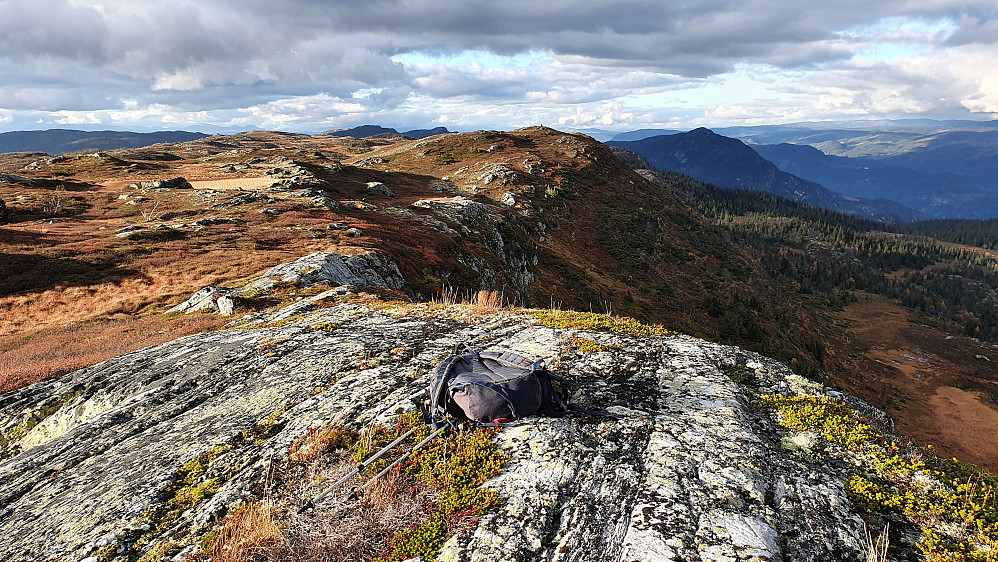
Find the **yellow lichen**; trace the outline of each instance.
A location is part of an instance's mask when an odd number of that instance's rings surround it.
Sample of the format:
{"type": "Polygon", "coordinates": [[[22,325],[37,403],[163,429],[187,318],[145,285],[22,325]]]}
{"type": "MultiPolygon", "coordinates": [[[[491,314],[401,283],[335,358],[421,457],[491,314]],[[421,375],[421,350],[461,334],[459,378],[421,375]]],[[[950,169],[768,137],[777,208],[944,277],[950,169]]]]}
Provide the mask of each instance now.
{"type": "Polygon", "coordinates": [[[612,345],[601,344],[591,339],[585,338],[574,338],[571,342],[575,345],[579,352],[585,353],[604,352],[623,348],[623,346],[619,344],[611,346],[612,345]]]}
{"type": "Polygon", "coordinates": [[[661,326],[651,326],[628,317],[618,317],[605,314],[552,310],[526,310],[527,314],[537,319],[540,325],[556,328],[610,332],[631,335],[654,336],[663,336],[673,335],[677,334],[661,326]]]}
{"type": "Polygon", "coordinates": [[[856,467],[845,488],[854,502],[865,510],[887,517],[902,517],[921,528],[923,536],[917,547],[931,562],[998,562],[998,477],[955,459],[940,459],[929,449],[922,449],[912,444],[902,444],[877,432],[867,424],[847,405],[825,397],[805,396],[798,397],[766,396],[761,399],[779,413],[779,424],[790,429],[820,434],[832,444],[853,452],[852,461],[856,467]],[[934,481],[933,485],[925,485],[925,481],[934,481]]]}

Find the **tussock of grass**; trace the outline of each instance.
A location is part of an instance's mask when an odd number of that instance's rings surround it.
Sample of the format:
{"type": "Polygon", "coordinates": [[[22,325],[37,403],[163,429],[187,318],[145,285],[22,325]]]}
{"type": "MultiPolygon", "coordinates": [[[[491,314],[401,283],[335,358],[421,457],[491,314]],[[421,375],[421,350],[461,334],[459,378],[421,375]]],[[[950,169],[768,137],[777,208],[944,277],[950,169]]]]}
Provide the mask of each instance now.
{"type": "Polygon", "coordinates": [[[289,458],[292,462],[303,463],[309,463],[315,460],[321,455],[334,450],[352,448],[356,443],[359,435],[355,432],[336,427],[326,427],[322,428],[313,428],[307,431],[305,435],[295,440],[289,448],[289,458]]]}
{"type": "Polygon", "coordinates": [[[276,522],[274,507],[269,502],[251,502],[236,509],[225,517],[221,529],[206,536],[201,545],[206,554],[202,557],[215,562],[240,562],[256,559],[280,548],[285,540],[284,534],[276,522]]]}

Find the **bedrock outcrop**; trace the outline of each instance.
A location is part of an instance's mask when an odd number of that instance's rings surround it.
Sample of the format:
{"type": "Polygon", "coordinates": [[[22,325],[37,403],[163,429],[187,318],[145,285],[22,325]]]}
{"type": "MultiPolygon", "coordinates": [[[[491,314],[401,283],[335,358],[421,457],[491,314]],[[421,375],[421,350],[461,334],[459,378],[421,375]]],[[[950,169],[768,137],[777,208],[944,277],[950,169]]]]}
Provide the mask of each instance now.
{"type": "Polygon", "coordinates": [[[445,544],[440,560],[521,561],[761,560],[806,561],[860,559],[865,530],[845,491],[848,467],[811,458],[781,445],[782,431],[753,397],[759,394],[822,394],[826,390],[794,375],[783,365],[753,353],[684,336],[633,336],[550,328],[525,315],[502,311],[468,320],[452,315],[385,314],[352,303],[321,307],[313,300],[297,302],[277,315],[245,318],[240,328],[196,335],[118,357],[59,378],[0,395],[3,458],[0,470],[0,560],[81,560],[120,551],[134,558],[170,538],[183,537],[165,559],[184,560],[229,507],[252,496],[275,464],[287,458],[289,444],[311,427],[331,423],[358,429],[413,406],[406,398],[426,387],[431,370],[461,342],[544,358],[552,370],[579,383],[573,402],[615,413],[621,420],[596,417],[528,418],[496,437],[510,460],[505,472],[486,483],[504,497],[503,506],[445,544]],[[157,527],[148,514],[161,510],[180,467],[210,450],[218,452],[200,481],[191,483],[204,497],[157,527]],[[571,342],[585,336],[611,350],[583,353],[571,342]]]}

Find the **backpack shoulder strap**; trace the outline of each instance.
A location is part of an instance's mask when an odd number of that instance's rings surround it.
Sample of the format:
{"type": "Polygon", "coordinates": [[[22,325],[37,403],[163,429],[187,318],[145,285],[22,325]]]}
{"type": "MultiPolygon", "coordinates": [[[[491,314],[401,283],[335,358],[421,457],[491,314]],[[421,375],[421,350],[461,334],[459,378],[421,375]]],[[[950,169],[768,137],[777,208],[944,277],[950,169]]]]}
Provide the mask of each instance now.
{"type": "Polygon", "coordinates": [[[433,429],[437,429],[440,425],[438,418],[444,409],[445,396],[448,388],[448,383],[454,375],[454,369],[456,364],[463,361],[467,361],[464,356],[455,354],[447,358],[438,367],[431,382],[430,391],[431,389],[430,402],[428,410],[428,423],[433,429]]]}

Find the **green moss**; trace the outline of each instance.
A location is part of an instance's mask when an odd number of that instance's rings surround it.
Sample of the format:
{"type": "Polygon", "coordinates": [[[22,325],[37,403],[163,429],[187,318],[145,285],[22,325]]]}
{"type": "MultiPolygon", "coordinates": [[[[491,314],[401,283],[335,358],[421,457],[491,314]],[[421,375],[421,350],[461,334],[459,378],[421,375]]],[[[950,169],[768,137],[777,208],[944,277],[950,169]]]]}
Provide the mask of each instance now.
{"type": "MultiPolygon", "coordinates": [[[[184,463],[175,472],[173,481],[163,490],[161,503],[144,512],[139,518],[151,524],[151,528],[129,545],[123,556],[133,560],[165,531],[175,524],[179,516],[185,511],[196,506],[216,493],[227,480],[232,477],[233,471],[216,470],[212,478],[204,479],[212,464],[225,453],[248,446],[262,443],[280,431],[285,425],[280,419],[286,410],[282,408],[257,421],[251,428],[242,431],[232,443],[215,446],[184,463]]],[[[199,539],[195,538],[202,529],[185,536],[175,536],[154,545],[139,558],[139,562],[159,562],[169,550],[179,546],[178,541],[199,541],[211,540],[212,530],[199,539]]]]}
{"type": "Polygon", "coordinates": [[[435,560],[447,534],[447,522],[445,517],[442,513],[438,512],[432,515],[429,521],[413,529],[400,530],[390,541],[390,554],[386,557],[378,560],[382,562],[401,561],[418,557],[426,561],[435,560]]]}
{"type": "Polygon", "coordinates": [[[323,323],[319,323],[312,326],[313,330],[325,331],[330,332],[334,331],[340,327],[341,325],[337,323],[331,323],[325,322],[323,323]]]}
{"type": "Polygon", "coordinates": [[[180,482],[187,485],[191,485],[199,479],[206,471],[208,467],[213,461],[226,452],[232,449],[232,445],[219,445],[187,462],[178,469],[176,473],[180,482]]]}
{"type": "Polygon", "coordinates": [[[750,374],[750,370],[746,367],[741,365],[730,365],[721,367],[722,372],[732,380],[737,383],[742,382],[743,378],[750,374]]]}
{"type": "MultiPolygon", "coordinates": [[[[163,502],[147,510],[140,518],[151,523],[151,529],[132,543],[124,554],[132,560],[160,534],[171,526],[183,512],[197,505],[217,492],[228,476],[214,477],[206,480],[202,479],[213,462],[227,452],[235,448],[232,444],[227,444],[214,447],[186,462],[174,472],[174,481],[165,488],[162,496],[163,502]]],[[[161,559],[173,543],[167,541],[156,545],[139,559],[146,562],[155,562],[161,559]]]]}
{"type": "Polygon", "coordinates": [[[165,556],[171,545],[171,541],[165,541],[158,543],[137,560],[137,562],[160,562],[165,556]]]}
{"type": "Polygon", "coordinates": [[[616,317],[604,314],[550,310],[527,310],[527,314],[538,319],[538,324],[552,328],[600,331],[632,335],[651,336],[661,336],[673,335],[677,333],[660,326],[650,326],[628,317],[616,317]]]}
{"type": "Polygon", "coordinates": [[[273,412],[265,418],[256,422],[253,427],[241,431],[237,438],[239,445],[245,445],[250,444],[259,445],[265,442],[283,429],[285,423],[279,419],[286,410],[282,408],[273,412]]]}
{"type": "Polygon", "coordinates": [[[220,529],[215,528],[217,529],[213,529],[204,535],[200,540],[198,544],[201,552],[206,552],[215,545],[218,539],[220,534],[220,529]]]}
{"type": "Polygon", "coordinates": [[[292,324],[302,319],[306,315],[303,313],[299,313],[288,318],[281,320],[265,324],[262,328],[275,328],[282,327],[287,325],[292,324]]]}
{"type": "Polygon", "coordinates": [[[169,505],[178,511],[183,511],[194,506],[204,499],[213,495],[217,492],[221,485],[221,481],[216,478],[212,478],[199,485],[193,485],[184,487],[177,489],[173,498],[169,501],[169,505]]]}
{"type": "Polygon", "coordinates": [[[118,555],[118,550],[121,546],[118,542],[114,542],[96,551],[96,552],[92,554],[102,561],[109,561],[115,559],[118,555]]]}

